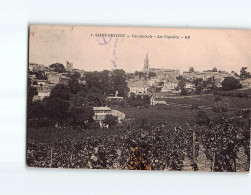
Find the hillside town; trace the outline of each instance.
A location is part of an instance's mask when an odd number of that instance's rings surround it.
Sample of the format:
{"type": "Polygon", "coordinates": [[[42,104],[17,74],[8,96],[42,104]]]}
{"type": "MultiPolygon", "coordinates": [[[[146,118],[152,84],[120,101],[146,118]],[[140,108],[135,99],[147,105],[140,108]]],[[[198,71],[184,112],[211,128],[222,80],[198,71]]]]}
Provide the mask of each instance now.
{"type": "Polygon", "coordinates": [[[28,82],[28,135],[27,162],[29,166],[48,167],[56,167],[125,169],[166,170],[237,171],[249,171],[249,136],[248,121],[250,117],[250,100],[251,78],[247,67],[242,67],[239,74],[233,71],[229,72],[219,70],[215,67],[211,70],[197,71],[192,67],[182,73],[177,69],[154,68],[151,64],[147,53],[141,70],[131,74],[119,69],[88,72],[74,68],[73,63],[67,61],[65,65],[58,63],[52,64],[48,67],[41,64],[29,63],[28,82]],[[240,149],[233,153],[228,148],[234,145],[240,149]]]}
{"type": "MultiPolygon", "coordinates": [[[[128,89],[127,98],[132,94],[139,96],[149,95],[151,98],[151,105],[161,104],[165,104],[165,98],[171,96],[190,95],[204,93],[210,93],[214,89],[221,89],[223,80],[227,77],[232,77],[240,81],[242,77],[233,71],[229,72],[217,70],[216,66],[213,70],[195,71],[191,66],[188,71],[183,71],[183,73],[176,69],[154,68],[150,67],[149,59],[147,54],[144,60],[144,65],[142,71],[137,71],[134,73],[128,73],[126,80],[128,89]]],[[[73,64],[67,61],[65,67],[65,71],[55,71],[55,68],[51,67],[47,67],[41,64],[31,63],[29,65],[29,77],[31,81],[31,85],[36,88],[38,93],[34,96],[33,101],[42,100],[50,95],[50,91],[58,84],[62,84],[67,85],[71,75],[76,72],[80,74],[79,83],[85,83],[85,70],[74,69],[73,64]]],[[[120,100],[126,97],[121,97],[116,94],[111,94],[106,98],[109,100],[120,100]]],[[[251,87],[250,80],[246,81],[247,80],[241,82],[246,82],[246,88],[251,87]]]]}

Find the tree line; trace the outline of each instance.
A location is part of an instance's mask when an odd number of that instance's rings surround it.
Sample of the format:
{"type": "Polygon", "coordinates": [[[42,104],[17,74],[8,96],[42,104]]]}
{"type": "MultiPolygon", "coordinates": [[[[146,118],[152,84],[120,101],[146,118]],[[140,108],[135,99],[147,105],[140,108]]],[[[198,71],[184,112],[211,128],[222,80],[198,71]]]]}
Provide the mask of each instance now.
{"type": "MultiPolygon", "coordinates": [[[[98,127],[94,122],[93,117],[94,115],[93,106],[102,106],[106,105],[106,96],[110,95],[114,95],[117,91],[120,96],[127,96],[128,90],[126,80],[126,74],[124,70],[117,70],[111,71],[106,70],[99,72],[95,71],[93,72],[86,72],[84,79],[85,80],[85,84],[79,82],[81,75],[76,72],[71,75],[67,85],[63,84],[58,84],[50,91],[50,96],[46,97],[41,101],[33,101],[33,97],[39,92],[33,87],[30,78],[28,81],[28,95],[27,99],[28,107],[28,125],[33,126],[42,126],[65,125],[81,126],[85,127],[90,126],[98,127]]],[[[113,120],[111,124],[115,123],[113,120]]],[[[108,121],[109,125],[109,118],[108,121]]]]}

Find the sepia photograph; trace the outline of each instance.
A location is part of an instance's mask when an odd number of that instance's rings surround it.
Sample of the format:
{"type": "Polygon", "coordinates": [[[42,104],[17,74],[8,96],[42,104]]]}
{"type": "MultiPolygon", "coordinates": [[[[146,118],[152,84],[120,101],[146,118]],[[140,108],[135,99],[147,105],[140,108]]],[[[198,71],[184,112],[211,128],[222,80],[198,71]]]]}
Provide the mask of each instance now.
{"type": "Polygon", "coordinates": [[[29,57],[27,69],[27,108],[26,163],[28,167],[50,168],[103,169],[180,171],[228,172],[249,172],[250,168],[251,69],[251,30],[170,28],[82,26],[48,25],[29,25],[29,57]]]}

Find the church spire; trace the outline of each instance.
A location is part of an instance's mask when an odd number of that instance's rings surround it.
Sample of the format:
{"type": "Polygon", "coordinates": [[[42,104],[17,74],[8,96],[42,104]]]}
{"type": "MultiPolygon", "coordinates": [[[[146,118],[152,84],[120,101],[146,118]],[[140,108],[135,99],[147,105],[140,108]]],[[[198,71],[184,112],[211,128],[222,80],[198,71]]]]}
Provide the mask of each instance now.
{"type": "Polygon", "coordinates": [[[148,71],[149,69],[149,62],[148,53],[147,51],[146,57],[144,61],[144,66],[143,71],[148,71]]]}

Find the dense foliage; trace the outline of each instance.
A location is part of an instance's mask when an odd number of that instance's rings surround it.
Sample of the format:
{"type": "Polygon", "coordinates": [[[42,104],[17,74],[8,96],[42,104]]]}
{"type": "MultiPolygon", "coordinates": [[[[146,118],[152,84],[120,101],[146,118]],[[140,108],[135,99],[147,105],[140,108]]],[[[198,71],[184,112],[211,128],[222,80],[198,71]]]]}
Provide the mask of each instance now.
{"type": "Polygon", "coordinates": [[[110,114],[109,114],[107,115],[106,115],[103,121],[104,126],[105,125],[108,125],[109,128],[117,124],[118,122],[118,117],[116,116],[114,116],[110,114]]]}
{"type": "Polygon", "coordinates": [[[225,91],[233,90],[241,88],[242,86],[238,80],[233,77],[227,77],[223,80],[222,85],[222,89],[225,91]]]}
{"type": "Polygon", "coordinates": [[[85,76],[86,85],[87,89],[91,90],[98,93],[101,93],[106,96],[112,95],[114,96],[117,90],[119,96],[123,96],[123,97],[127,96],[128,92],[128,89],[126,81],[126,71],[117,69],[112,71],[104,70],[100,72],[96,71],[92,72],[87,72],[85,76]]]}
{"type": "Polygon", "coordinates": [[[246,79],[251,77],[250,72],[247,71],[248,68],[246,67],[242,67],[240,71],[240,76],[242,79],[246,79]]]}
{"type": "MultiPolygon", "coordinates": [[[[109,71],[105,70],[101,72],[94,71],[85,73],[85,84],[80,83],[81,76],[79,73],[69,74],[70,78],[67,85],[63,84],[57,84],[51,91],[49,97],[45,98],[41,101],[32,102],[33,97],[38,93],[35,88],[31,86],[30,79],[28,85],[28,125],[32,127],[35,126],[42,126],[65,125],[81,126],[85,129],[89,124],[87,123],[93,123],[93,117],[94,113],[92,109],[93,106],[103,106],[107,104],[105,100],[107,95],[114,95],[118,91],[118,95],[125,96],[127,95],[128,90],[126,82],[126,71],[120,70],[109,71]]],[[[59,72],[64,72],[64,68],[61,64],[55,63],[50,66],[59,72]]],[[[148,99],[144,99],[144,102],[151,101],[148,99]]]]}
{"type": "Polygon", "coordinates": [[[144,119],[127,122],[123,125],[104,130],[99,129],[82,131],[75,129],[63,128],[55,129],[44,129],[39,131],[32,129],[28,130],[27,161],[28,166],[49,167],[88,168],[117,169],[140,169],[163,170],[185,170],[218,171],[247,171],[249,168],[249,158],[250,154],[249,141],[249,131],[248,126],[247,113],[242,113],[231,115],[222,115],[220,122],[216,123],[211,126],[191,124],[169,128],[166,123],[159,124],[150,122],[144,119]]]}
{"type": "Polygon", "coordinates": [[[66,72],[66,70],[63,64],[59,63],[54,63],[49,66],[49,67],[55,71],[55,72],[62,73],[66,72]]]}

